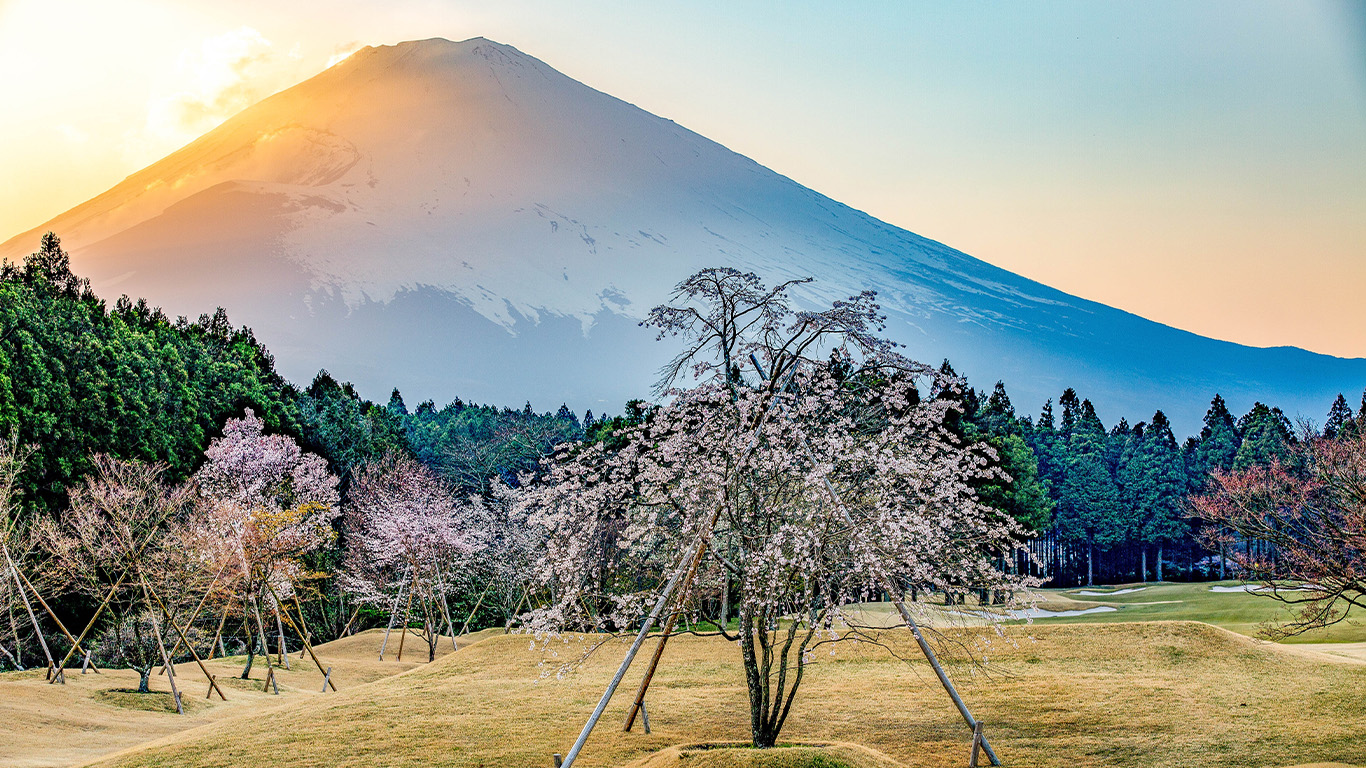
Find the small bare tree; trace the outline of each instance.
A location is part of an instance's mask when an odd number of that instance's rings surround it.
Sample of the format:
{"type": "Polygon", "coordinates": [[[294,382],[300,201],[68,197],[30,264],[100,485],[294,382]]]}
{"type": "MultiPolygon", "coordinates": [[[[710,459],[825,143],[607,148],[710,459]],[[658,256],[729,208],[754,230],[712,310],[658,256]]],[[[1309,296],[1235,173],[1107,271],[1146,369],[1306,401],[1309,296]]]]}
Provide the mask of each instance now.
{"type": "Polygon", "coordinates": [[[1257,592],[1296,608],[1293,620],[1265,625],[1263,635],[1279,639],[1345,621],[1351,608],[1366,609],[1366,430],[1344,430],[1334,438],[1310,437],[1293,445],[1290,460],[1233,472],[1214,471],[1208,493],[1192,498],[1192,514],[1205,521],[1204,542],[1211,550],[1229,551],[1243,577],[1262,582],[1266,589],[1257,592]],[[1263,546],[1238,548],[1249,541],[1263,546]]]}
{"type": "Polygon", "coordinates": [[[37,525],[37,535],[48,557],[44,567],[49,577],[66,585],[69,590],[98,602],[99,610],[112,619],[97,645],[101,662],[130,665],[143,676],[139,691],[147,693],[147,677],[152,666],[163,658],[163,644],[174,640],[168,623],[177,622],[193,591],[205,588],[208,576],[201,561],[188,546],[183,520],[193,498],[185,488],[168,486],[163,482],[164,466],[124,461],[104,455],[96,455],[93,474],[70,494],[71,504],[60,523],[46,518],[37,525]]]}

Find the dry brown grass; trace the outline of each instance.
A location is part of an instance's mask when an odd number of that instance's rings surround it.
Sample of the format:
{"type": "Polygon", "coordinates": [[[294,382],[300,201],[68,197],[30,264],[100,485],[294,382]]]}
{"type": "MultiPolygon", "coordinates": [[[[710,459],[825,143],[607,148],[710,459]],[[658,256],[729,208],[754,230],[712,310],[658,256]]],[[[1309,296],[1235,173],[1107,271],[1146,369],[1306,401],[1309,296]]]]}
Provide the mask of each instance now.
{"type": "Polygon", "coordinates": [[[838,742],[793,744],[779,743],[775,749],[757,750],[748,745],[735,742],[714,743],[672,746],[646,756],[628,764],[625,768],[900,768],[899,764],[886,755],[859,745],[838,742]]]}
{"type": "MultiPolygon", "coordinates": [[[[238,679],[245,657],[209,661],[206,665],[217,678],[229,701],[206,700],[207,681],[194,663],[177,665],[187,715],[176,715],[165,676],[153,674],[150,686],[159,693],[143,698],[139,694],[119,692],[137,689],[138,675],[130,670],[104,670],[101,675],[68,671],[66,685],[49,685],[40,671],[0,674],[0,765],[18,768],[47,768],[71,765],[231,717],[271,717],[268,711],[320,694],[322,676],[310,659],[300,660],[297,652],[289,659],[293,670],[277,672],[281,695],[263,692],[265,666],[259,657],[248,682],[238,679]]],[[[396,634],[383,663],[376,661],[382,631],[374,630],[317,647],[318,656],[324,665],[333,667],[332,681],[343,690],[422,666],[427,651],[421,643],[407,642],[402,663],[395,660],[396,634]]],[[[438,654],[451,653],[448,639],[438,654]]]]}
{"type": "MultiPolygon", "coordinates": [[[[1366,763],[1366,664],[1300,655],[1193,621],[1141,623],[1018,628],[1019,646],[992,648],[993,674],[975,674],[958,664],[951,671],[1008,766],[1279,766],[1327,761],[1366,763]]],[[[406,674],[324,696],[298,697],[296,704],[216,723],[101,762],[103,766],[395,767],[414,766],[549,766],[552,752],[566,752],[625,648],[609,645],[567,680],[537,680],[542,653],[528,651],[528,638],[497,636],[406,674]]],[[[969,735],[924,663],[898,662],[880,648],[846,646],[811,669],[784,737],[796,741],[838,741],[863,745],[907,766],[960,766],[966,763],[969,735]]],[[[684,637],[672,642],[649,698],[653,735],[620,733],[619,726],[636,674],[631,675],[580,759],[582,768],[627,764],[671,745],[747,739],[747,708],[736,649],[721,639],[684,637]]],[[[905,631],[887,633],[888,642],[909,657],[914,651],[905,631]]],[[[556,646],[552,664],[577,652],[573,643],[556,646]]]]}

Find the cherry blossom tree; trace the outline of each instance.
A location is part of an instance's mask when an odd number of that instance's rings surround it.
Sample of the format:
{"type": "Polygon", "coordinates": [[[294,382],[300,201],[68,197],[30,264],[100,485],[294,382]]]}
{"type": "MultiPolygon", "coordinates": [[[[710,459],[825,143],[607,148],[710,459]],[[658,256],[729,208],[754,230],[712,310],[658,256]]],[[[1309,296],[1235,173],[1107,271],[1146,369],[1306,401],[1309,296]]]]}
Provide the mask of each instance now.
{"type": "Polygon", "coordinates": [[[1282,638],[1345,621],[1351,608],[1366,609],[1366,433],[1344,433],[1332,438],[1308,436],[1295,445],[1290,459],[1236,471],[1213,471],[1208,492],[1192,499],[1192,514],[1205,522],[1204,543],[1213,550],[1229,551],[1243,577],[1262,582],[1266,589],[1256,592],[1295,607],[1292,620],[1267,625],[1262,632],[1270,638],[1282,638]]]}
{"type": "Polygon", "coordinates": [[[347,553],[340,579],[340,586],[361,602],[397,609],[406,596],[400,630],[406,633],[414,615],[420,623],[420,635],[427,645],[429,661],[433,660],[442,630],[453,633],[448,597],[460,583],[459,572],[468,557],[483,546],[481,538],[489,514],[479,496],[461,503],[431,470],[407,455],[392,453],[359,469],[352,482],[346,518],[347,553]]]}
{"type": "MultiPolygon", "coordinates": [[[[821,312],[794,311],[786,291],[801,280],[766,289],[755,275],[713,268],[680,283],[673,305],[655,308],[647,321],[665,336],[682,336],[686,349],[665,369],[661,390],[670,400],[652,410],[642,425],[624,431],[619,451],[602,444],[562,450],[544,481],[528,488],[518,499],[532,524],[547,532],[536,575],[557,599],[525,617],[530,627],[549,634],[567,629],[619,632],[640,622],[648,603],[680,582],[698,611],[700,590],[686,591],[691,580],[719,586],[723,607],[734,593],[739,626],[732,637],[723,616],[715,616],[723,634],[738,640],[749,696],[752,741],[759,748],[775,744],[816,649],[851,637],[842,610],[880,593],[910,584],[1014,593],[1029,583],[997,568],[1024,533],[1013,521],[979,502],[970,484],[989,475],[989,449],[959,442],[943,425],[958,402],[947,396],[923,400],[920,386],[947,393],[954,385],[931,369],[907,360],[877,334],[883,323],[872,293],[861,294],[821,312]],[[702,382],[684,390],[673,386],[690,371],[702,382]]],[[[675,598],[671,611],[683,611],[688,603],[675,598]]]]}
{"type": "Polygon", "coordinates": [[[205,589],[212,574],[190,542],[184,519],[194,500],[188,489],[164,483],[165,465],[126,461],[98,454],[92,460],[95,472],[70,493],[70,506],[59,521],[45,517],[37,524],[35,534],[47,557],[42,567],[48,579],[60,583],[71,593],[97,601],[97,611],[112,619],[98,639],[97,661],[128,666],[140,673],[139,692],[148,693],[148,678],[154,665],[164,660],[162,643],[170,643],[166,622],[177,622],[196,591],[205,589]]]}
{"type": "Polygon", "coordinates": [[[257,631],[248,643],[248,660],[242,676],[248,677],[254,656],[253,643],[269,658],[262,609],[263,602],[278,613],[283,609],[275,602],[293,596],[302,581],[313,576],[304,558],[335,540],[334,521],[340,515],[338,479],[329,472],[324,458],[304,452],[289,435],[265,435],[263,422],[248,408],[243,418],[228,420],[222,437],[212,441],[205,453],[207,461],[193,477],[201,500],[193,520],[201,551],[209,552],[226,582],[237,585],[239,594],[244,594],[251,609],[244,618],[248,625],[254,618],[257,631]]]}

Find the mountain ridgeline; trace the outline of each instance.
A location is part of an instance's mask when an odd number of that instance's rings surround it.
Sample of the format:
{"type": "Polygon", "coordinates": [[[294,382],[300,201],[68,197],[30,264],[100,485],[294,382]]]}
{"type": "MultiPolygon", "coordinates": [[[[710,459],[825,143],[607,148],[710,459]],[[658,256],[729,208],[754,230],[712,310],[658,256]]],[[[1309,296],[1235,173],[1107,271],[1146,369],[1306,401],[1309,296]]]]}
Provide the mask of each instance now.
{"type": "Polygon", "coordinates": [[[612,407],[646,390],[671,351],[636,324],[680,279],[704,267],[727,264],[768,278],[816,277],[797,299],[814,305],[872,288],[889,317],[887,333],[919,360],[949,359],[975,381],[1009,381],[1017,400],[1038,403],[1072,386],[1091,395],[1107,420],[1163,408],[1178,433],[1199,430],[1204,407],[1217,391],[1239,412],[1259,400],[1278,403],[1290,415],[1318,415],[1337,392],[1358,390],[1366,381],[1366,360],[1333,358],[1291,348],[1259,349],[1203,338],[1051,289],[850,209],[674,123],[581,84],[511,47],[478,38],[458,43],[436,39],[361,50],[341,64],[249,108],[201,138],[80,206],[0,245],[0,257],[19,262],[48,230],[61,233],[76,268],[100,297],[141,296],[175,316],[224,305],[278,356],[282,374],[302,382],[324,366],[371,398],[382,398],[395,384],[415,399],[445,400],[457,392],[487,402],[567,403],[576,409],[612,407]]]}

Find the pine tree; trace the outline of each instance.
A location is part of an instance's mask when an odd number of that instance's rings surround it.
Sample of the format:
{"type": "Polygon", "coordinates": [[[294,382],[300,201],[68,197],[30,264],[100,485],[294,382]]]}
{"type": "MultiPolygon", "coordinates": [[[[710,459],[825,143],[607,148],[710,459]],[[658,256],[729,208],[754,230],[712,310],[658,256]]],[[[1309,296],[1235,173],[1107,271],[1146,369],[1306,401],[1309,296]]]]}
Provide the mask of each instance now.
{"type": "Polygon", "coordinates": [[[1328,413],[1323,430],[1323,437],[1333,439],[1340,435],[1353,418],[1352,412],[1344,396],[1339,392],[1328,413]]]}
{"type": "Polygon", "coordinates": [[[1204,487],[1204,477],[1214,470],[1228,470],[1232,469],[1241,445],[1241,434],[1222,397],[1216,393],[1204,418],[1204,423],[1198,444],[1194,451],[1195,471],[1199,490],[1204,487]]]}
{"type": "Polygon", "coordinates": [[[1238,427],[1243,439],[1233,463],[1233,468],[1239,470],[1289,459],[1290,453],[1289,448],[1295,441],[1291,423],[1281,410],[1256,402],[1251,410],[1239,420],[1238,427]]]}

